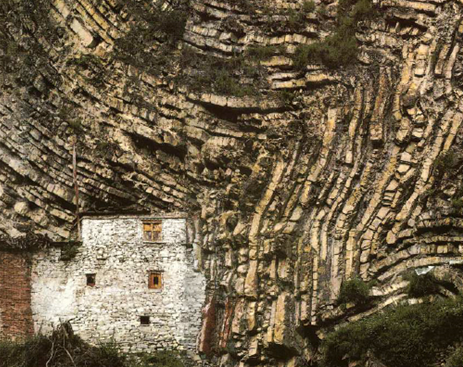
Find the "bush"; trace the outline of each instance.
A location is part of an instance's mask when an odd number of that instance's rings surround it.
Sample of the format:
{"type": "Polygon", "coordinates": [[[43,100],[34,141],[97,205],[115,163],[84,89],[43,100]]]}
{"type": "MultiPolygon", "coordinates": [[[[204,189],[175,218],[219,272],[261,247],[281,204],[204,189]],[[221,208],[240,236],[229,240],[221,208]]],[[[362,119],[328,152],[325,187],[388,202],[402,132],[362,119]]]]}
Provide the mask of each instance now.
{"type": "Polygon", "coordinates": [[[262,61],[270,59],[273,55],[284,52],[282,47],[269,45],[270,46],[257,46],[251,47],[246,51],[247,55],[257,61],[262,61]]]}
{"type": "Polygon", "coordinates": [[[353,278],[342,283],[340,293],[338,299],[338,303],[342,304],[351,303],[355,304],[357,306],[364,305],[368,304],[370,300],[369,293],[370,290],[368,285],[362,280],[357,278],[353,278]]]}
{"type": "Polygon", "coordinates": [[[321,55],[321,59],[325,65],[331,68],[335,68],[351,64],[355,62],[358,49],[357,41],[353,35],[351,35],[340,33],[334,35],[327,38],[324,45],[323,52],[321,55]]]}
{"type": "Polygon", "coordinates": [[[460,347],[455,350],[455,351],[447,360],[445,366],[446,367],[462,367],[463,365],[463,347],[460,347]]]}
{"type": "Polygon", "coordinates": [[[313,63],[317,63],[321,61],[321,57],[323,50],[324,45],[319,42],[308,45],[300,45],[297,47],[293,56],[293,65],[296,69],[300,70],[304,68],[309,64],[313,63]]]}
{"type": "Polygon", "coordinates": [[[293,57],[293,64],[296,69],[301,70],[307,65],[313,63],[322,63],[330,68],[335,68],[353,63],[356,57],[358,47],[355,37],[341,33],[336,33],[336,34],[328,37],[322,42],[318,42],[308,45],[301,45],[297,47],[293,57]]]}
{"type": "Polygon", "coordinates": [[[452,150],[448,150],[447,152],[441,153],[435,161],[434,166],[438,171],[443,172],[457,168],[460,164],[460,160],[457,154],[452,150]]]}
{"type": "Polygon", "coordinates": [[[353,6],[352,13],[352,17],[358,21],[364,20],[370,18],[374,15],[374,11],[373,6],[370,0],[360,0],[353,6]]]}
{"type": "Polygon", "coordinates": [[[115,367],[185,367],[179,354],[173,351],[159,351],[153,354],[144,354],[133,360],[119,352],[116,344],[108,343],[97,346],[90,346],[74,334],[69,323],[61,324],[50,336],[38,335],[21,342],[13,342],[0,339],[0,367],[115,367]]]}
{"type": "Polygon", "coordinates": [[[83,131],[83,127],[82,122],[78,119],[70,119],[69,121],[68,119],[68,124],[74,134],[78,135],[82,133],[83,131]]]}
{"type": "Polygon", "coordinates": [[[409,281],[409,285],[408,285],[406,290],[409,296],[416,298],[438,293],[439,289],[439,282],[432,273],[428,273],[421,275],[417,275],[414,271],[404,278],[409,281]]]}
{"type": "Polygon", "coordinates": [[[331,35],[327,37],[322,41],[309,45],[302,45],[297,48],[293,58],[294,65],[296,69],[301,70],[309,63],[321,63],[332,69],[351,64],[355,62],[358,50],[357,42],[355,35],[358,26],[358,22],[371,18],[374,14],[374,9],[371,0],[341,0],[339,4],[338,13],[338,17],[336,27],[331,35]]]}
{"type": "Polygon", "coordinates": [[[457,199],[452,199],[451,203],[452,207],[453,208],[458,211],[462,210],[463,208],[463,198],[455,198],[457,199]]]}
{"type": "Polygon", "coordinates": [[[61,249],[61,251],[60,260],[65,261],[69,261],[75,258],[75,257],[78,253],[81,242],[75,241],[68,241],[61,249]]]}
{"type": "Polygon", "coordinates": [[[50,337],[39,335],[28,339],[21,343],[6,341],[0,341],[0,367],[106,367],[128,367],[126,357],[120,354],[114,344],[104,344],[97,347],[88,345],[72,332],[70,324],[66,323],[61,325],[54,331],[50,337]]]}
{"type": "Polygon", "coordinates": [[[383,363],[387,366],[400,367],[429,367],[434,366],[439,354],[445,351],[448,346],[452,345],[460,340],[463,327],[463,300],[460,296],[455,299],[440,300],[434,303],[428,303],[413,305],[404,305],[393,308],[360,321],[349,324],[327,335],[321,346],[323,355],[322,360],[322,367],[337,367],[347,365],[346,355],[349,361],[365,361],[368,353],[372,353],[383,363]]]}
{"type": "Polygon", "coordinates": [[[314,11],[316,6],[313,0],[306,0],[303,2],[302,11],[302,12],[306,14],[310,13],[314,11]]]}
{"type": "Polygon", "coordinates": [[[139,356],[139,361],[135,363],[130,367],[184,367],[184,365],[179,354],[174,351],[159,351],[150,355],[146,354],[139,356]]]}

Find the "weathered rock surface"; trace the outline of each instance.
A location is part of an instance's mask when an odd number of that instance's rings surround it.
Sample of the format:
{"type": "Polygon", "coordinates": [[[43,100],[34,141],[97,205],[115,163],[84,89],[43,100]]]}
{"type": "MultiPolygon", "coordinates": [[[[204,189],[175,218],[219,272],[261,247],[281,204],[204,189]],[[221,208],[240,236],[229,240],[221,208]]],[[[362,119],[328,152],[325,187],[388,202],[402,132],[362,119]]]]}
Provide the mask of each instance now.
{"type": "MultiPolygon", "coordinates": [[[[410,269],[427,266],[454,267],[463,252],[463,219],[458,202],[463,194],[461,164],[463,105],[462,1],[378,1],[379,16],[362,23],[356,35],[360,45],[359,61],[354,65],[335,70],[311,65],[299,73],[291,69],[291,54],[297,46],[327,35],[337,4],[328,4],[326,14],[311,13],[299,32],[278,25],[286,8],[300,9],[301,2],[279,2],[269,5],[257,3],[250,13],[245,10],[246,1],[192,1],[185,32],[177,47],[192,47],[197,52],[224,58],[257,45],[284,45],[284,54],[263,62],[268,83],[261,88],[259,97],[240,97],[214,94],[209,90],[192,90],[174,82],[182,67],[174,55],[164,73],[150,74],[111,56],[115,41],[128,32],[131,16],[114,0],[54,0],[49,13],[37,8],[25,13],[2,4],[1,25],[3,64],[0,82],[0,232],[13,238],[31,230],[56,240],[65,240],[76,230],[72,160],[73,140],[77,136],[77,163],[80,211],[131,210],[188,211],[194,219],[201,267],[208,280],[208,296],[199,346],[221,365],[239,365],[300,366],[314,358],[313,339],[328,322],[344,317],[335,303],[342,281],[355,276],[379,282],[373,293],[381,301],[375,310],[403,298],[404,285],[400,274],[410,269]],[[277,90],[293,91],[291,102],[281,102],[277,90]]],[[[156,56],[156,47],[147,51],[156,56]]]]}

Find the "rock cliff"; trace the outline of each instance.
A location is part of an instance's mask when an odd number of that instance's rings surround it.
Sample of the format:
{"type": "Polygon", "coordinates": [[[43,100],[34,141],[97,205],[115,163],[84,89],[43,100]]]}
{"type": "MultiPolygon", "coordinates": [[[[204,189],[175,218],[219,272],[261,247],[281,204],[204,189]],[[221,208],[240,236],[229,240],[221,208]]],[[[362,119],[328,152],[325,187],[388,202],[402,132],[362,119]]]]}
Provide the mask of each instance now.
{"type": "Polygon", "coordinates": [[[208,280],[208,294],[199,346],[219,366],[301,366],[313,362],[324,328],[349,318],[359,318],[406,297],[406,270],[433,266],[459,282],[457,264],[463,251],[462,123],[463,119],[463,1],[333,1],[193,0],[186,2],[95,0],[10,0],[0,3],[0,232],[9,239],[32,232],[59,241],[74,237],[77,230],[76,212],[187,211],[191,216],[201,267],[208,280]],[[355,277],[371,283],[376,305],[369,309],[341,308],[337,299],[342,282],[355,277]],[[73,179],[73,151],[75,150],[77,179],[73,179]],[[79,198],[76,209],[75,180],[79,198]]]}

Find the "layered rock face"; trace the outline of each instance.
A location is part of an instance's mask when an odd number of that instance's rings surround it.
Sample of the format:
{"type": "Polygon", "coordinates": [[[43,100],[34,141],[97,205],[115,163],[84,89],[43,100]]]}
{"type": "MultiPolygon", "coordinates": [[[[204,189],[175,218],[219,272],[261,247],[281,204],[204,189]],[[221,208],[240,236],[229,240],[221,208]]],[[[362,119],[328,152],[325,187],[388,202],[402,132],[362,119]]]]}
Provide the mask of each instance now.
{"type": "MultiPolygon", "coordinates": [[[[352,64],[335,68],[318,63],[298,69],[293,66],[298,46],[331,36],[336,22],[338,3],[314,3],[314,9],[303,2],[192,1],[173,25],[173,40],[168,38],[169,23],[160,36],[147,25],[138,29],[148,42],[141,48],[134,34],[138,22],[146,25],[143,10],[115,0],[31,1],[1,4],[2,63],[0,105],[0,231],[14,238],[30,230],[62,241],[76,232],[76,205],[71,154],[76,147],[79,211],[108,211],[147,210],[153,212],[188,211],[194,220],[195,242],[200,246],[199,262],[209,284],[199,348],[219,365],[305,365],[315,359],[317,341],[324,327],[346,316],[335,304],[343,280],[355,277],[377,282],[371,293],[379,299],[371,313],[405,296],[402,274],[409,269],[433,265],[457,279],[459,273],[452,267],[463,251],[462,187],[461,183],[463,99],[462,2],[386,0],[374,4],[376,15],[359,23],[355,34],[360,50],[352,64]],[[249,50],[264,46],[273,53],[264,59],[251,61],[249,50]],[[175,32],[185,22],[185,33],[175,32]],[[222,60],[219,73],[212,70],[222,60]]],[[[157,5],[145,1],[147,15],[157,5]]],[[[171,5],[158,3],[160,13],[171,5]]]]}

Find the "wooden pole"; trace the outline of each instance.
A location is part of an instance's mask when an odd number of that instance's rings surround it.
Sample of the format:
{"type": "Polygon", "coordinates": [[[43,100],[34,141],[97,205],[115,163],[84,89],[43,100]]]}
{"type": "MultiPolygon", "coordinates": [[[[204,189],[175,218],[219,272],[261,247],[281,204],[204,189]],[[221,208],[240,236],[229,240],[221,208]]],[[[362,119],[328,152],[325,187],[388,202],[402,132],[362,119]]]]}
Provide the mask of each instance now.
{"type": "Polygon", "coordinates": [[[75,204],[76,206],[75,213],[77,225],[77,229],[78,239],[79,241],[81,238],[81,227],[80,223],[79,206],[79,194],[77,178],[77,159],[76,148],[77,138],[74,142],[73,147],[73,162],[72,160],[73,168],[73,178],[75,193],[75,204]]]}

